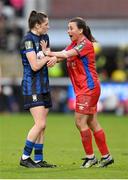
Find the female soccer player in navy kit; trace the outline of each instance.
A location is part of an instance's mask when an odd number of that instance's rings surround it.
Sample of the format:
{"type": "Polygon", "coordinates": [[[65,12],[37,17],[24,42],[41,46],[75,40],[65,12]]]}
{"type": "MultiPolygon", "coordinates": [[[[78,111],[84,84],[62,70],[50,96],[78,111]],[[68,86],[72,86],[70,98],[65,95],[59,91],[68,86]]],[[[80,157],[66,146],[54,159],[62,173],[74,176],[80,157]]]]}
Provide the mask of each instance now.
{"type": "MultiPolygon", "coordinates": [[[[28,22],[29,26],[29,32],[25,35],[21,44],[21,52],[23,68],[23,73],[22,90],[24,98],[24,108],[30,110],[30,112],[34,120],[34,125],[30,130],[27,137],[24,149],[23,154],[20,161],[20,165],[30,168],[43,167],[50,168],[55,167],[55,165],[49,164],[45,161],[43,159],[43,147],[44,133],[46,125],[46,120],[49,109],[52,105],[50,93],[48,73],[47,64],[47,62],[49,58],[44,56],[40,45],[40,41],[43,40],[48,43],[47,44],[47,49],[49,49],[49,38],[47,34],[47,33],[49,26],[48,16],[43,13],[39,13],[35,11],[32,11],[29,18],[28,22]],[[35,161],[33,161],[30,157],[33,149],[34,147],[34,155],[35,161]]],[[[51,60],[53,64],[56,63],[56,59],[54,56],[51,60]]]]}
{"type": "MultiPolygon", "coordinates": [[[[102,157],[98,165],[100,167],[104,167],[109,165],[113,163],[114,161],[112,157],[109,152],[106,142],[105,134],[98,121],[97,120],[97,104],[100,94],[100,84],[96,70],[95,63],[95,55],[93,45],[93,43],[95,40],[91,34],[90,28],[88,27],[83,19],[79,17],[71,19],[68,25],[68,33],[72,42],[65,50],[57,52],[53,52],[45,50],[46,44],[45,42],[41,42],[42,48],[45,54],[49,56],[55,56],[58,58],[58,62],[64,59],[67,59],[67,67],[70,78],[73,85],[76,97],[76,104],[75,113],[76,125],[80,133],[82,142],[86,155],[83,159],[84,161],[82,165],[83,168],[88,168],[98,163],[98,161],[94,154],[92,143],[92,131],[94,136],[96,143],[102,156],[102,157]]],[[[47,62],[48,67],[53,65],[52,61],[47,62]]]]}

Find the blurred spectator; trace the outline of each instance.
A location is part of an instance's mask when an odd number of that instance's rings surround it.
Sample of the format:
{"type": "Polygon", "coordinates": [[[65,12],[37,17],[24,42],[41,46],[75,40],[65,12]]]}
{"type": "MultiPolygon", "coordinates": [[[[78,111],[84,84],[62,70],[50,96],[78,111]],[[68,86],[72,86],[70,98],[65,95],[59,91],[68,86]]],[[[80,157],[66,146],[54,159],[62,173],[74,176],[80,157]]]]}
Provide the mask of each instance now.
{"type": "Polygon", "coordinates": [[[6,18],[10,20],[14,18],[15,16],[14,8],[11,6],[10,5],[8,1],[6,0],[2,1],[0,0],[0,12],[6,16],[6,18]]]}
{"type": "Polygon", "coordinates": [[[125,82],[127,79],[126,71],[125,67],[124,54],[124,50],[122,49],[123,50],[118,49],[117,51],[116,60],[117,58],[116,65],[117,66],[115,70],[114,69],[111,75],[111,80],[117,82],[125,82]]]}
{"type": "Polygon", "coordinates": [[[11,2],[10,1],[3,1],[5,2],[0,1],[0,49],[8,50],[10,52],[17,52],[17,49],[18,51],[20,45],[20,41],[23,35],[23,28],[19,26],[17,15],[15,13],[15,9],[11,5],[12,2],[13,6],[14,4],[16,9],[17,7],[17,11],[20,11],[20,7],[21,9],[23,6],[24,1],[22,0],[21,2],[20,0],[16,1],[11,0],[11,2]]]}
{"type": "Polygon", "coordinates": [[[117,69],[113,71],[111,75],[111,80],[117,82],[124,82],[128,79],[127,78],[125,71],[121,69],[117,69]]]}
{"type": "Polygon", "coordinates": [[[100,73],[105,69],[106,59],[106,58],[103,54],[103,52],[101,53],[96,56],[96,62],[97,72],[100,73]]]}
{"type": "Polygon", "coordinates": [[[56,86],[58,87],[53,87],[51,92],[52,102],[53,103],[52,110],[54,112],[67,112],[69,111],[67,107],[67,88],[63,87],[60,87],[56,86]]]}
{"type": "Polygon", "coordinates": [[[19,105],[17,101],[16,102],[16,98],[13,91],[12,87],[8,85],[9,86],[4,86],[3,89],[3,94],[6,98],[7,110],[10,112],[19,112],[19,105]]]}
{"type": "Polygon", "coordinates": [[[116,110],[116,114],[119,116],[121,116],[127,114],[128,114],[128,99],[123,99],[125,100],[120,101],[116,110]]]}
{"type": "Polygon", "coordinates": [[[96,56],[96,65],[97,71],[99,75],[100,81],[108,81],[108,74],[106,68],[105,69],[106,61],[107,61],[105,55],[104,57],[103,52],[102,52],[96,56]]]}
{"type": "Polygon", "coordinates": [[[2,86],[0,86],[0,113],[6,112],[7,110],[7,101],[6,97],[3,93],[2,88],[2,86]]]}
{"type": "Polygon", "coordinates": [[[20,44],[21,39],[23,35],[23,29],[18,26],[15,22],[14,20],[9,28],[8,26],[7,37],[7,50],[10,52],[17,52],[19,50],[20,44]]]}
{"type": "Polygon", "coordinates": [[[24,0],[10,0],[10,4],[14,7],[15,11],[15,15],[18,16],[22,16],[23,14],[24,0]]]}
{"type": "Polygon", "coordinates": [[[116,93],[110,93],[112,94],[108,96],[103,100],[102,104],[103,108],[102,106],[103,110],[103,111],[110,112],[115,112],[115,111],[117,108],[119,103],[119,99],[118,98],[115,94],[116,93]]]}
{"type": "Polygon", "coordinates": [[[96,54],[96,68],[101,82],[104,81],[108,81],[109,79],[107,70],[106,66],[107,60],[107,58],[104,53],[104,49],[97,43],[93,43],[96,45],[94,45],[94,49],[96,54]]]}
{"type": "Polygon", "coordinates": [[[14,75],[12,78],[11,86],[13,91],[13,95],[14,95],[16,103],[17,103],[19,108],[18,108],[20,112],[24,111],[23,106],[23,101],[22,94],[21,85],[20,87],[17,83],[16,77],[14,75]]]}
{"type": "Polygon", "coordinates": [[[127,82],[128,80],[128,46],[127,46],[124,52],[124,61],[125,69],[127,76],[127,82]]]}
{"type": "Polygon", "coordinates": [[[7,45],[7,41],[6,28],[6,20],[5,16],[1,14],[0,17],[0,49],[5,50],[7,45]]]}
{"type": "Polygon", "coordinates": [[[0,16],[2,14],[3,4],[4,3],[0,0],[0,16]]]}

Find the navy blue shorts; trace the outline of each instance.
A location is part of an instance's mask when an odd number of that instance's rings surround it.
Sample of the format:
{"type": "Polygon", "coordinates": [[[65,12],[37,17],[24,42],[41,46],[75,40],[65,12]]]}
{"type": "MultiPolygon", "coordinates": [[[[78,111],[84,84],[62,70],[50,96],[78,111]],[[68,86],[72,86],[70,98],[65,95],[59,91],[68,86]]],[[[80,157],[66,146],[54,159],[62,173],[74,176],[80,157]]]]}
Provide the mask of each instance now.
{"type": "Polygon", "coordinates": [[[46,93],[37,95],[39,94],[27,95],[26,97],[25,95],[23,96],[24,100],[24,109],[27,110],[33,107],[40,106],[45,106],[43,107],[48,108],[52,107],[52,103],[51,96],[50,92],[46,93]]]}

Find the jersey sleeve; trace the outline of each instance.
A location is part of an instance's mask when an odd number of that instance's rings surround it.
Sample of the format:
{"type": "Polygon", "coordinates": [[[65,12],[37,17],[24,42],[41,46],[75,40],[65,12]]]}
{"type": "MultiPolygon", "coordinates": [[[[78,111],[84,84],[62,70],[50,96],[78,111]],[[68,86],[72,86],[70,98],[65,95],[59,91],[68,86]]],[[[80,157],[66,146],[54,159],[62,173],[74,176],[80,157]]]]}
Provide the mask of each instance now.
{"type": "Polygon", "coordinates": [[[24,42],[24,47],[25,53],[33,51],[35,51],[33,41],[30,39],[26,39],[24,42]]]}
{"type": "Polygon", "coordinates": [[[83,56],[88,54],[88,47],[86,43],[86,41],[82,41],[82,42],[74,47],[74,48],[77,52],[79,56],[83,56]]]}

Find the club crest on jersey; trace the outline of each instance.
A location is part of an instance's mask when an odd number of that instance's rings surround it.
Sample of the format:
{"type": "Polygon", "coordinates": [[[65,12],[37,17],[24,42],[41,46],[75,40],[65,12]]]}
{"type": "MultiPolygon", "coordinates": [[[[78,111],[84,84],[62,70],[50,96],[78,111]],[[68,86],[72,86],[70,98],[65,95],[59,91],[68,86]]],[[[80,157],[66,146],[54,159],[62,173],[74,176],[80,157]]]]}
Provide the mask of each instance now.
{"type": "Polygon", "coordinates": [[[32,95],[33,102],[36,102],[37,100],[37,95],[35,94],[32,95]]]}
{"type": "Polygon", "coordinates": [[[33,44],[32,41],[26,41],[25,44],[25,48],[28,49],[32,49],[33,48],[33,44]]]}
{"type": "Polygon", "coordinates": [[[81,43],[75,47],[76,50],[81,51],[85,46],[85,42],[83,42],[81,43]]]}

